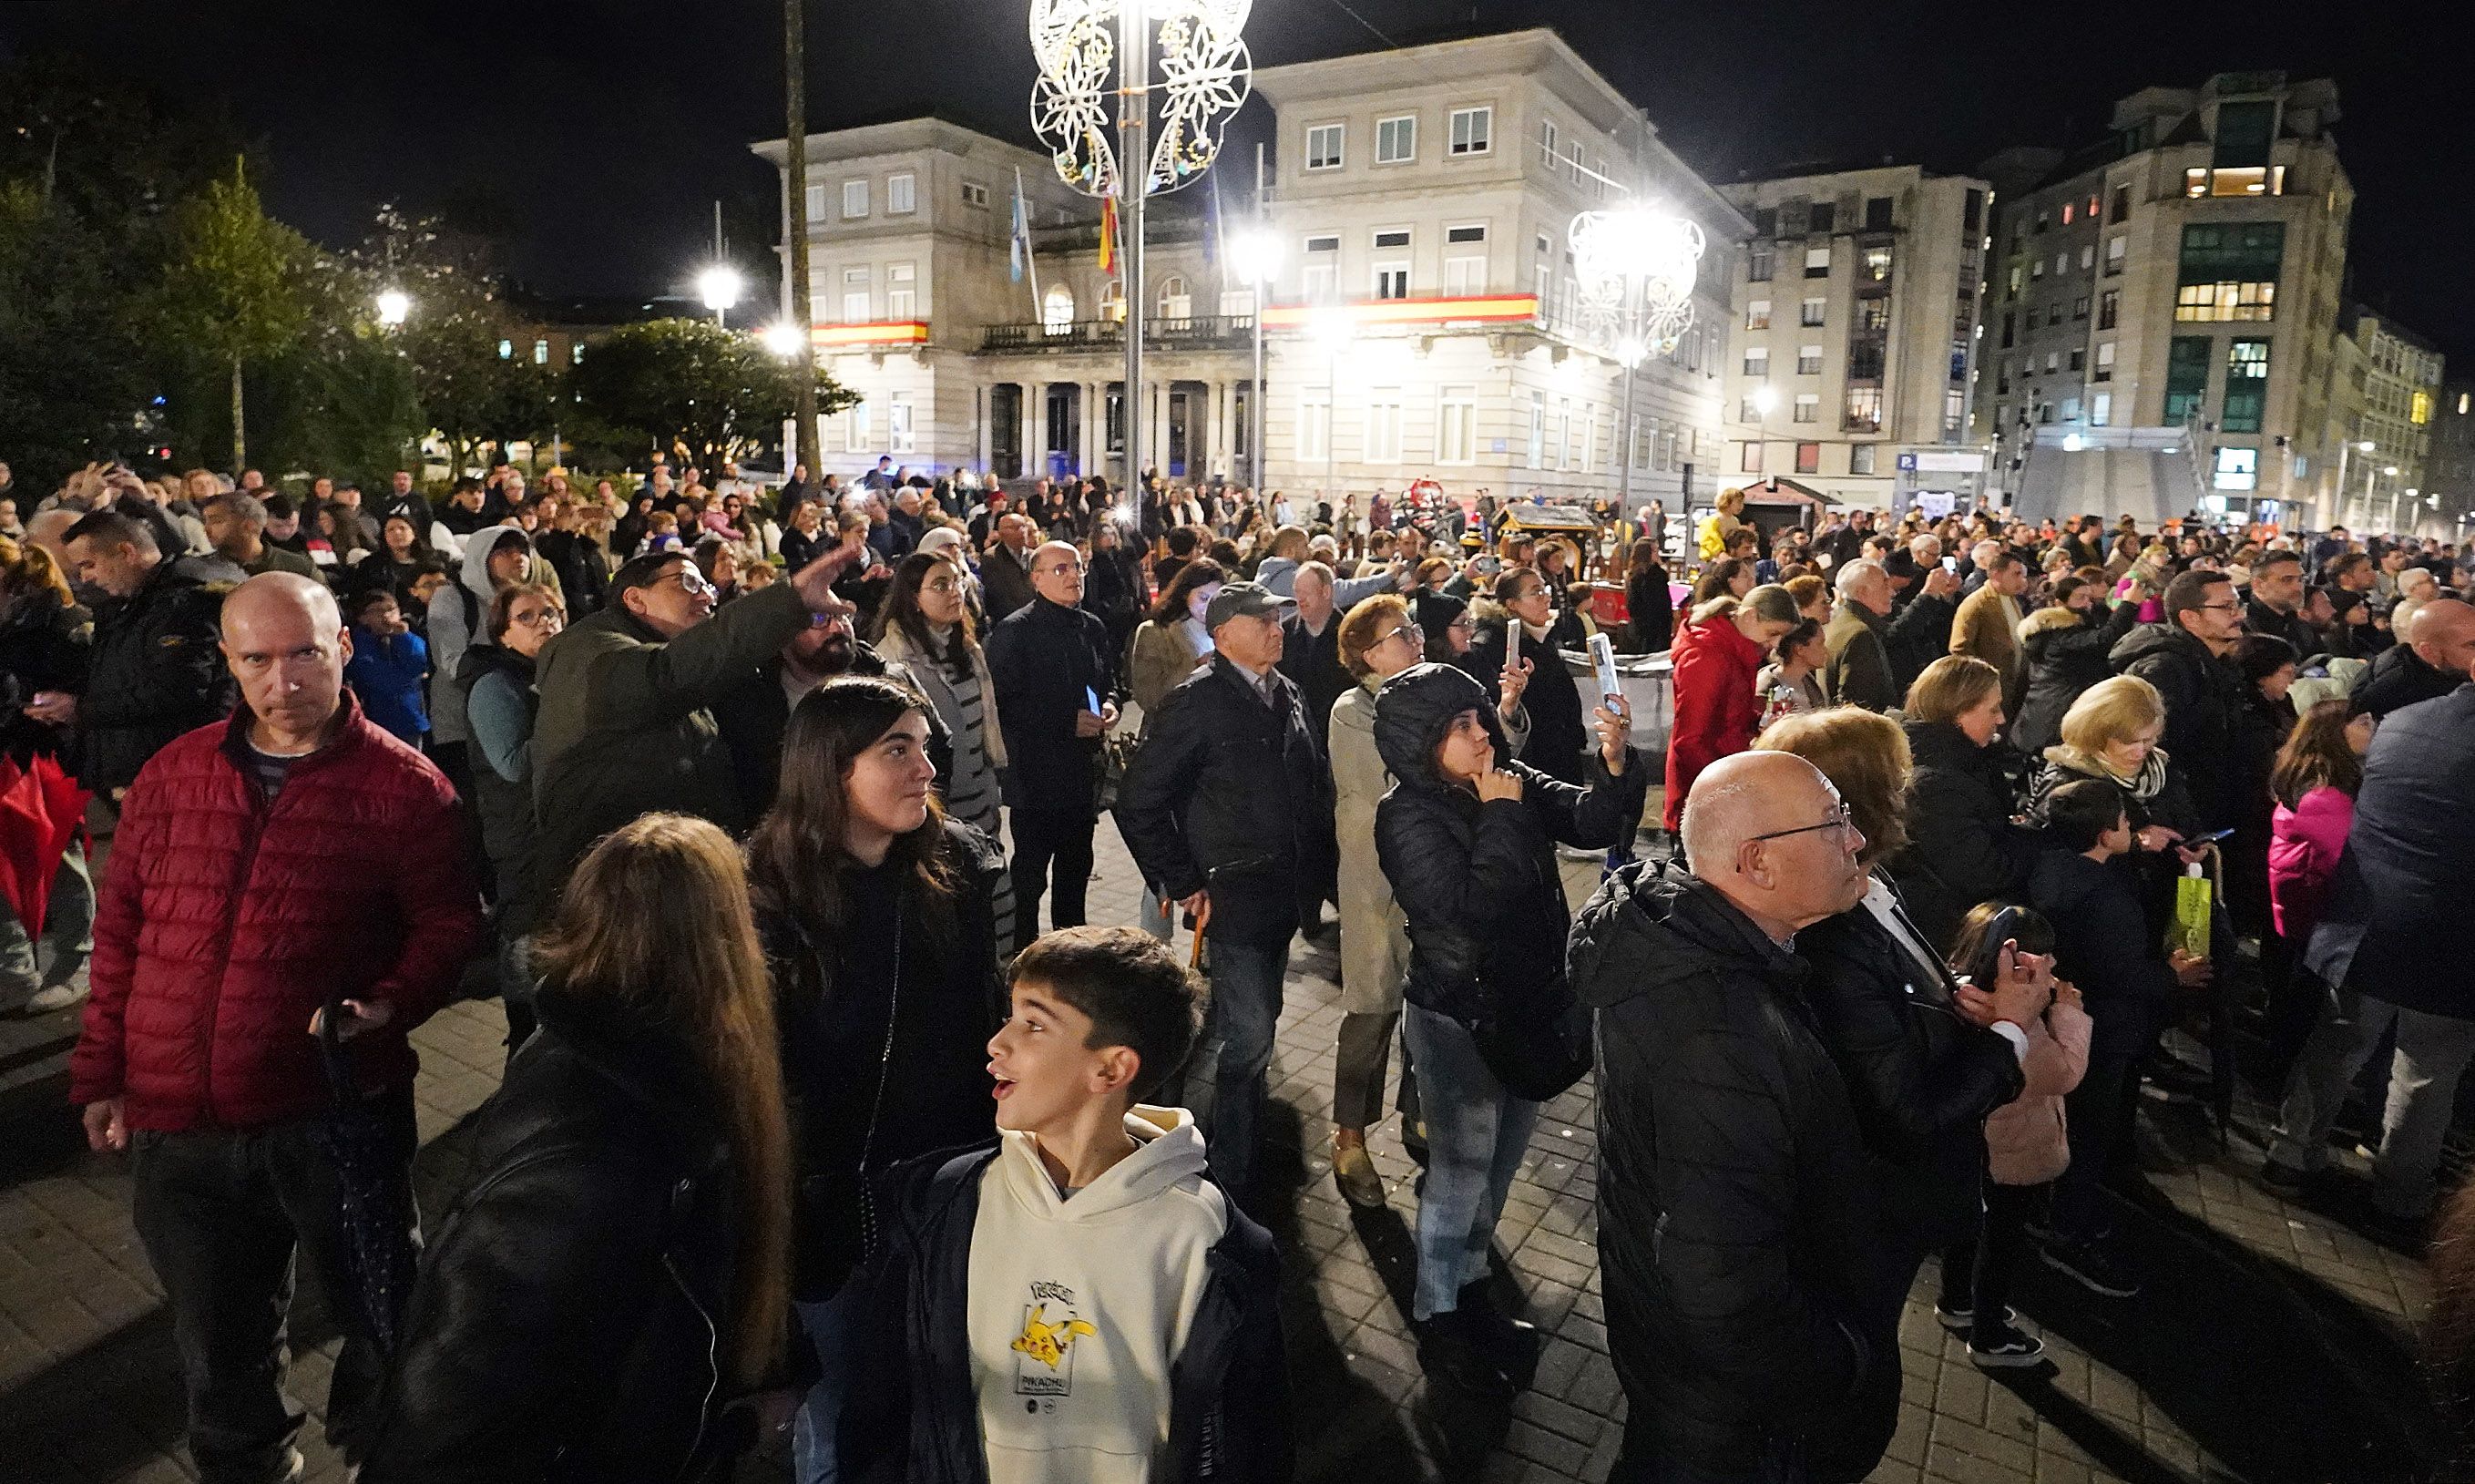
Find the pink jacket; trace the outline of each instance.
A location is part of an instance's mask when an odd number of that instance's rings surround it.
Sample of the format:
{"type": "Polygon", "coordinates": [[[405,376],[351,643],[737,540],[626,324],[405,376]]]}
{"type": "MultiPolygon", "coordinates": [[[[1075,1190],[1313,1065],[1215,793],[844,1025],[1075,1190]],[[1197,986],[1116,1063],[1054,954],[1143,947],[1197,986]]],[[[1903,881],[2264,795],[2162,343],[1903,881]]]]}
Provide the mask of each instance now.
{"type": "Polygon", "coordinates": [[[2087,1065],[2092,1023],[2084,1009],[2056,1002],[2040,1021],[2028,1026],[2028,1051],[2023,1066],[2026,1086],[2019,1098],[1993,1112],[1984,1123],[1992,1177],[1997,1185],[2018,1186],[2042,1184],[2056,1178],[2070,1164],[2063,1096],[2078,1085],[2087,1065]]]}
{"type": "Polygon", "coordinates": [[[2349,833],[2355,800],[2340,789],[2324,786],[2308,791],[2292,810],[2280,802],[2274,809],[2268,857],[2269,884],[2273,928],[2280,937],[2298,944],[2308,939],[2325,905],[2329,887],[2349,833]]]}

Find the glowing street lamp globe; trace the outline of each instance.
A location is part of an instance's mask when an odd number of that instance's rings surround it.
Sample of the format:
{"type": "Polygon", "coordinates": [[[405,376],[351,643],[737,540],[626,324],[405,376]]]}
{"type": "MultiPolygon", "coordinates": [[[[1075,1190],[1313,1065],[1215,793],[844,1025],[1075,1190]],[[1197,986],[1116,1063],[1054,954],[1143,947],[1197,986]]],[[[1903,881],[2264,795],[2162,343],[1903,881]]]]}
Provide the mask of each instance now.
{"type": "Polygon", "coordinates": [[[394,329],[404,324],[408,314],[411,299],[400,289],[389,289],[380,292],[376,299],[378,321],[383,328],[394,329]]]}
{"type": "Polygon", "coordinates": [[[1231,262],[1240,281],[1259,286],[1267,283],[1278,273],[1283,257],[1283,244],[1278,235],[1265,229],[1251,229],[1233,235],[1228,245],[1231,262]]]}
{"type": "Polygon", "coordinates": [[[798,352],[802,337],[797,326],[789,323],[777,322],[766,328],[762,333],[761,339],[770,353],[785,359],[795,357],[798,352]]]}
{"type": "Polygon", "coordinates": [[[726,311],[738,303],[743,289],[743,279],[738,271],[727,264],[717,264],[701,271],[696,281],[697,289],[705,307],[718,312],[726,311]]]}

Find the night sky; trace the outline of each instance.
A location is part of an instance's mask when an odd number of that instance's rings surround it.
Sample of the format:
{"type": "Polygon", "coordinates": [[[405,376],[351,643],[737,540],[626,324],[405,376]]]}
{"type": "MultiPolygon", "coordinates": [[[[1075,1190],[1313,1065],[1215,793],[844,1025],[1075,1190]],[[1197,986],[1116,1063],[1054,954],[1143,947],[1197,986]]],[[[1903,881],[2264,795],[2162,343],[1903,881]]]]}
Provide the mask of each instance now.
{"type": "MultiPolygon", "coordinates": [[[[745,145],[782,133],[778,0],[56,0],[0,2],[0,54],[61,53],[221,103],[272,151],[260,179],[277,214],[331,244],[356,240],[379,201],[501,226],[512,271],[546,294],[632,294],[680,290],[709,248],[716,197],[738,227],[734,256],[758,268],[773,210],[771,177],[745,145]]],[[[1259,64],[1291,62],[1463,34],[1551,23],[1648,112],[1671,146],[1718,183],[1812,161],[1873,162],[1886,156],[1963,171],[2006,144],[2080,144],[2102,129],[2113,99],[2145,85],[2196,86],[2212,71],[2271,69],[2338,80],[2340,156],[2360,193],[2351,256],[2354,291],[2460,356],[2475,355],[2475,297],[2463,290],[2475,209],[2466,164],[2475,154],[2475,114],[2459,98],[2475,60],[2457,12],[2436,6],[2183,4],[1694,4],[1574,0],[1453,6],[1410,0],[1257,0],[1247,32],[1259,64]]],[[[1032,78],[1021,0],[917,0],[863,6],[822,0],[808,11],[811,128],[903,116],[933,107],[1029,139],[1025,102],[1032,78]]],[[[1261,128],[1267,110],[1254,103],[1240,125],[1261,128]]]]}

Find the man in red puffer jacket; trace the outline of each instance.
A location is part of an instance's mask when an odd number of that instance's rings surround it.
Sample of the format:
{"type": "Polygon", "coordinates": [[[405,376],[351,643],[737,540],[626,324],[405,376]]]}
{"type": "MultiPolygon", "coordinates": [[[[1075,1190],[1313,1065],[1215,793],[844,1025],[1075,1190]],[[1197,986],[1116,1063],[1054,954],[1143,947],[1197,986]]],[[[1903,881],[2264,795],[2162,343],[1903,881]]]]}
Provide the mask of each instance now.
{"type": "Polygon", "coordinates": [[[447,999],[478,937],[481,917],[463,859],[453,791],[433,764],[368,721],[341,682],[351,647],[332,595],[311,579],[267,573],[237,587],[223,605],[220,644],[244,702],[230,719],[181,735],[147,763],[129,791],[100,895],[89,1002],[72,1065],[72,1094],[97,1150],[135,1149],[135,1223],[171,1307],[188,1401],[189,1446],[203,1484],[260,1484],[298,1476],[300,1411],[281,1392],[283,1322],[296,1246],[317,1271],[346,1337],[330,1392],[327,1435],[350,1458],[380,1362],[347,1270],[336,1168],[317,1135],[332,1101],[312,1026],[327,1002],[341,1000],[356,1083],[402,1131],[399,1178],[408,1181],[415,1136],[410,1091],[417,1061],[404,1037],[447,999]]]}

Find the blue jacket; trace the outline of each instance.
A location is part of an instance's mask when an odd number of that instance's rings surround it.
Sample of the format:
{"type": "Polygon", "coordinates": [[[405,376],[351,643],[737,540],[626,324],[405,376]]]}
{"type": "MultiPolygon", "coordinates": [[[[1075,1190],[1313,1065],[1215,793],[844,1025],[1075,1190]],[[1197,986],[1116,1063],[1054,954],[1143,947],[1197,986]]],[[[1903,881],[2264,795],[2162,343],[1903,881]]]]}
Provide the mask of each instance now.
{"type": "MultiPolygon", "coordinates": [[[[899,1480],[912,1484],[988,1484],[968,1326],[968,1274],[983,1179],[1000,1148],[992,1142],[949,1155],[930,1155],[894,1167],[875,1187],[882,1243],[869,1268],[870,1341],[862,1351],[879,1359],[861,1375],[841,1430],[844,1476],[868,1483],[899,1480]]],[[[1293,1478],[1294,1465],[1279,1294],[1279,1255],[1269,1234],[1232,1203],[1227,1231],[1208,1254],[1210,1273],[1170,1379],[1169,1445],[1176,1472],[1153,1484],[1199,1484],[1212,1480],[1277,1484],[1293,1478]]]]}
{"type": "Polygon", "coordinates": [[[2369,750],[2348,840],[2332,883],[2330,903],[2307,949],[2305,965],[2330,983],[2355,989],[2395,1005],[2456,1018],[2475,1019],[2475,982],[2434,949],[2462,938],[2465,914],[2465,882],[2475,878],[2475,684],[2463,684],[2447,696],[2405,706],[2385,718],[2369,750]]]}
{"type": "Polygon", "coordinates": [[[349,630],[354,652],[346,666],[346,677],[369,719],[401,740],[417,747],[431,730],[425,699],[425,680],[429,668],[429,650],[422,636],[410,633],[381,638],[355,624],[349,630]]]}

